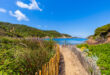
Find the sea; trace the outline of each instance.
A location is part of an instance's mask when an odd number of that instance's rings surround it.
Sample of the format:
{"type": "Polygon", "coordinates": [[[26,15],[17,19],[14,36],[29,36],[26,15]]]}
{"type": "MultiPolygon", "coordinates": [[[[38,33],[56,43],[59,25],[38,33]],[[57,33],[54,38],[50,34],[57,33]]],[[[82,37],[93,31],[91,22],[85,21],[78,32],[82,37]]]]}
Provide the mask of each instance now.
{"type": "MultiPolygon", "coordinates": [[[[74,45],[83,43],[88,39],[84,38],[53,38],[53,42],[54,41],[59,44],[62,45],[74,45]]],[[[50,39],[46,39],[44,40],[48,40],[50,39]]]]}

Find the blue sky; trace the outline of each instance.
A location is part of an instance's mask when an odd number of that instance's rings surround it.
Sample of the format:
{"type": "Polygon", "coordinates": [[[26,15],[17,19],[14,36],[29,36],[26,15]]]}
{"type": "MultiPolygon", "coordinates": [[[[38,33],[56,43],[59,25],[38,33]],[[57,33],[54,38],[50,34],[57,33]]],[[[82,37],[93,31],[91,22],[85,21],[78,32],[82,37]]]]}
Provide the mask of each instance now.
{"type": "Polygon", "coordinates": [[[8,22],[12,23],[23,24],[34,27],[45,30],[56,30],[62,33],[66,33],[71,35],[74,36],[82,37],[86,37],[90,35],[94,34],[94,31],[96,28],[106,24],[110,23],[110,0],[0,0],[0,21],[8,22]]]}

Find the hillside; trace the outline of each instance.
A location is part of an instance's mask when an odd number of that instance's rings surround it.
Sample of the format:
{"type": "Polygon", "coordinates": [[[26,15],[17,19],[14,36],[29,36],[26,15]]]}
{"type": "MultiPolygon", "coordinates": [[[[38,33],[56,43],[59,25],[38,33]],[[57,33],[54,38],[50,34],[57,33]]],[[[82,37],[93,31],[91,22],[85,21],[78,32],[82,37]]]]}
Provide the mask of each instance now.
{"type": "Polygon", "coordinates": [[[110,33],[110,24],[108,24],[101,27],[98,27],[95,31],[94,38],[105,38],[106,39],[108,34],[110,33]]]}
{"type": "Polygon", "coordinates": [[[84,52],[88,53],[86,54],[90,59],[91,57],[93,61],[95,58],[95,61],[94,61],[97,65],[99,68],[102,75],[110,75],[110,57],[109,59],[110,55],[110,24],[108,24],[101,27],[98,27],[95,31],[94,35],[89,36],[87,41],[85,42],[88,44],[81,44],[78,46],[77,47],[81,48],[83,51],[84,52]],[[83,49],[84,48],[86,49],[83,49]]]}
{"type": "Polygon", "coordinates": [[[85,41],[89,44],[96,44],[105,43],[109,43],[110,41],[110,24],[108,24],[97,28],[95,31],[94,35],[91,35],[89,36],[87,41],[85,41]]]}
{"type": "Polygon", "coordinates": [[[56,31],[46,31],[31,27],[25,25],[15,24],[8,23],[2,22],[0,22],[0,36],[4,36],[17,37],[47,37],[45,36],[52,37],[64,37],[62,36],[68,37],[72,37],[70,35],[66,34],[62,34],[56,31]]]}

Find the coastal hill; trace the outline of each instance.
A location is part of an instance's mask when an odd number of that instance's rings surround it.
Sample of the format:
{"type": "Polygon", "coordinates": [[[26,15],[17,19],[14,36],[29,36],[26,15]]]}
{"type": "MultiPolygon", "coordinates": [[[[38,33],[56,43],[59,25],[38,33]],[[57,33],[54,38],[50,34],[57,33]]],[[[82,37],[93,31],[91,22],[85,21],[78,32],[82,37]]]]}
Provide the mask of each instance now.
{"type": "Polygon", "coordinates": [[[95,31],[94,37],[95,39],[99,38],[103,38],[106,39],[107,38],[109,33],[110,33],[110,24],[108,24],[101,27],[98,27],[95,31]]]}
{"type": "Polygon", "coordinates": [[[98,27],[95,31],[94,35],[92,35],[88,37],[90,39],[86,42],[96,44],[102,43],[106,43],[110,42],[110,24],[108,24],[101,27],[98,27]]]}
{"type": "Polygon", "coordinates": [[[62,37],[71,37],[71,36],[67,34],[63,34],[53,30],[48,31],[50,30],[42,30],[35,28],[24,25],[17,24],[13,24],[4,22],[0,22],[0,36],[4,36],[15,37],[38,37],[43,38],[48,37],[46,38],[51,37],[55,37],[53,38],[62,37]]]}

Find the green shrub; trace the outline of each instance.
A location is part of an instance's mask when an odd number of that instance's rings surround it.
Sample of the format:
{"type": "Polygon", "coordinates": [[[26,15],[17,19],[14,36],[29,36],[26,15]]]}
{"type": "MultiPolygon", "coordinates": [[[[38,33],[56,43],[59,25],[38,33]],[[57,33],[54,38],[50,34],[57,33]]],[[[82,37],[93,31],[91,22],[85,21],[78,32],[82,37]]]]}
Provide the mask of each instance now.
{"type": "Polygon", "coordinates": [[[110,75],[110,43],[106,44],[102,44],[96,45],[88,45],[88,46],[84,44],[78,45],[79,48],[83,47],[87,47],[89,50],[89,52],[92,52],[92,55],[96,55],[98,58],[97,64],[100,68],[102,75],[110,75]]]}
{"type": "Polygon", "coordinates": [[[80,44],[76,46],[79,48],[84,47],[88,48],[89,47],[88,44],[80,44]]]}
{"type": "Polygon", "coordinates": [[[42,65],[49,61],[50,58],[54,55],[55,51],[55,43],[52,41],[35,40],[33,39],[28,40],[24,39],[15,39],[14,37],[14,39],[6,37],[5,38],[1,38],[0,41],[1,41],[0,44],[0,48],[1,46],[0,51],[0,71],[6,73],[13,75],[15,74],[16,75],[18,74],[23,75],[34,75],[37,70],[38,72],[38,69],[41,69],[42,65]]]}

